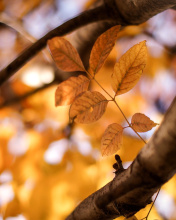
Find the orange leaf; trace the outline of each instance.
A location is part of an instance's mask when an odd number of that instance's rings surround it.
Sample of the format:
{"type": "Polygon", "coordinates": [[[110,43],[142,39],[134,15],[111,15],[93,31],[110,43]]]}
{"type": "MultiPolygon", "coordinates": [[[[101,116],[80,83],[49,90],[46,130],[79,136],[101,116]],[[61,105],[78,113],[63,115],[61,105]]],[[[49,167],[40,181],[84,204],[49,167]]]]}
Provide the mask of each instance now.
{"type": "Polygon", "coordinates": [[[70,108],[70,119],[74,120],[78,123],[85,123],[85,124],[94,122],[100,119],[101,117],[104,113],[106,109],[108,102],[108,100],[100,93],[96,91],[90,92],[91,91],[87,91],[83,93],[83,94],[76,98],[70,108]]]}
{"type": "Polygon", "coordinates": [[[131,121],[131,123],[132,127],[136,130],[134,131],[141,132],[146,132],[150,130],[158,124],[156,123],[155,123],[148,117],[143,114],[139,113],[137,113],[133,115],[131,121]]]}
{"type": "Polygon", "coordinates": [[[55,95],[55,106],[59,106],[68,105],[72,103],[76,96],[77,96],[88,89],[90,81],[88,78],[82,75],[77,76],[79,77],[71,77],[67,80],[59,84],[59,85],[56,90],[55,95]]]}
{"type": "Polygon", "coordinates": [[[116,123],[112,123],[114,124],[109,125],[102,137],[101,144],[101,150],[102,156],[108,156],[113,154],[117,152],[117,151],[122,145],[122,139],[123,127],[120,125],[116,123]]]}
{"type": "Polygon", "coordinates": [[[116,96],[127,92],[133,88],[137,83],[140,78],[141,75],[146,64],[147,56],[147,54],[146,41],[143,41],[138,44],[135,45],[131,48],[120,58],[119,62],[115,64],[114,71],[111,77],[111,84],[116,96]]]}
{"type": "Polygon", "coordinates": [[[90,57],[89,63],[90,67],[90,73],[93,73],[94,76],[100,69],[104,63],[109,54],[114,46],[117,39],[117,33],[119,32],[120,26],[114,26],[99,36],[94,45],[91,52],[90,57]]]}
{"type": "Polygon", "coordinates": [[[55,37],[50,40],[48,40],[48,45],[54,60],[58,68],[62,69],[61,70],[70,72],[71,71],[85,71],[85,70],[84,66],[76,49],[72,46],[70,42],[63,38],[59,37],[55,37]]]}

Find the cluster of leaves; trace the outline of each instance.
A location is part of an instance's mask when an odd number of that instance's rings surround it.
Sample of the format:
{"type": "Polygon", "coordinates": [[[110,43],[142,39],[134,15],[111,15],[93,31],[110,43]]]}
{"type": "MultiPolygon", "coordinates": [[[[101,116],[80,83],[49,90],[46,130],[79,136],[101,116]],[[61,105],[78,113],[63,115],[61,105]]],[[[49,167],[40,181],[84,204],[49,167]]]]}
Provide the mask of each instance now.
{"type": "MultiPolygon", "coordinates": [[[[123,94],[131,90],[138,82],[146,64],[147,56],[147,52],[146,41],[143,41],[135,45],[124,54],[114,66],[114,70],[111,76],[111,85],[114,92],[113,96],[106,91],[95,78],[95,76],[100,70],[114,46],[117,39],[120,26],[114,26],[102,34],[96,41],[91,52],[89,62],[89,71],[86,70],[76,49],[65,39],[60,37],[56,37],[48,41],[48,45],[52,55],[58,68],[68,72],[71,71],[80,71],[85,73],[89,76],[80,75],[76,77],[72,77],[60,84],[57,88],[55,95],[55,106],[70,105],[69,116],[71,122],[84,123],[86,124],[95,122],[100,119],[105,112],[109,102],[113,101],[117,106],[121,110],[116,101],[116,96],[123,94]],[[90,83],[93,79],[111,99],[107,100],[100,92],[88,90],[90,83]]],[[[101,142],[101,149],[102,155],[113,155],[122,145],[122,136],[124,127],[116,123],[113,123],[106,129],[101,142]]],[[[129,123],[124,114],[124,116],[129,126],[136,132],[144,132],[148,131],[157,125],[146,116],[140,113],[137,113],[132,116],[131,123],[129,123]]]]}

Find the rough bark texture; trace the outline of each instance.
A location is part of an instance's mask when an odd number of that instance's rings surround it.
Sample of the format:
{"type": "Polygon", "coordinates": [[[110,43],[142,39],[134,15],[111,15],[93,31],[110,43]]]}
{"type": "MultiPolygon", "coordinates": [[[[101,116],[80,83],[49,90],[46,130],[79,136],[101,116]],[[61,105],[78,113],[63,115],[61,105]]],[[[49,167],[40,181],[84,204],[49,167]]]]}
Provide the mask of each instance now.
{"type": "MultiPolygon", "coordinates": [[[[82,14],[68,21],[59,27],[55,29],[50,32],[27,49],[18,57],[10,64],[0,72],[0,86],[11,76],[17,71],[29,60],[47,45],[47,40],[52,38],[56,36],[61,36],[66,34],[88,24],[95,22],[106,21],[107,27],[106,26],[99,32],[103,31],[113,25],[117,24],[124,25],[139,24],[147,20],[153,16],[169,8],[172,8],[176,6],[176,0],[159,0],[161,1],[155,0],[123,0],[125,1],[119,0],[103,0],[105,1],[100,0],[98,3],[101,5],[97,7],[88,11],[83,12],[82,14]]],[[[88,35],[89,36],[95,34],[94,30],[93,33],[88,35]]],[[[86,28],[83,32],[86,33],[86,28]]]]}
{"type": "Polygon", "coordinates": [[[147,20],[157,14],[165,10],[173,7],[176,5],[176,1],[174,0],[131,0],[115,0],[117,7],[121,13],[122,16],[124,20],[126,20],[128,24],[139,24],[147,20]]]}
{"type": "Polygon", "coordinates": [[[176,97],[171,106],[167,112],[163,121],[159,128],[155,133],[148,144],[141,150],[129,168],[119,174],[109,183],[99,190],[88,197],[79,205],[67,219],[68,220],[95,220],[99,219],[104,220],[108,220],[113,219],[122,215],[127,217],[134,214],[151,202],[151,198],[154,193],[176,173],[176,101],[176,97]]]}

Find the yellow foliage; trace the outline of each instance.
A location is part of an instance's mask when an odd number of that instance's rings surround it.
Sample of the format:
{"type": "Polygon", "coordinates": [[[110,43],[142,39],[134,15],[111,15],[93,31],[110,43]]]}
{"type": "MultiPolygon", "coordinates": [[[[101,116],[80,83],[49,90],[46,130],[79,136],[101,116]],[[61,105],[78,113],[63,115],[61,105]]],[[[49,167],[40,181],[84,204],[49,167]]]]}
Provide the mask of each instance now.
{"type": "MultiPolygon", "coordinates": [[[[112,166],[115,161],[114,156],[102,158],[100,151],[101,139],[104,132],[110,124],[119,124],[121,133],[121,128],[127,126],[123,116],[112,101],[108,103],[110,96],[100,88],[90,75],[91,81],[90,87],[92,92],[86,93],[80,103],[81,93],[86,91],[89,85],[89,79],[84,76],[71,78],[66,83],[52,86],[31,96],[26,99],[7,108],[0,109],[0,177],[8,170],[13,177],[8,183],[12,186],[15,198],[0,207],[2,218],[12,217],[22,214],[29,220],[64,220],[76,206],[81,201],[113,179],[114,175],[112,166]],[[28,144],[28,148],[24,154],[14,156],[9,150],[9,144],[13,137],[21,132],[25,133],[28,144]],[[72,103],[77,95],[80,95],[71,108],[70,115],[75,121],[88,122],[93,121],[94,123],[86,125],[74,124],[69,125],[69,108],[63,106],[55,109],[55,90],[57,99],[57,104],[72,103]],[[51,157],[60,156],[60,160],[54,164],[46,160],[45,153],[52,149],[53,143],[56,150],[51,157]],[[64,152],[58,151],[65,147],[57,143],[62,139],[67,140],[68,145],[64,152]],[[75,137],[75,131],[80,128],[82,133],[75,137]],[[80,85],[78,91],[74,83],[80,85]],[[63,98],[63,90],[68,101],[63,98]],[[65,92],[65,87],[72,86],[65,92]],[[80,110],[81,103],[85,104],[80,110]]],[[[99,39],[93,50],[90,61],[90,72],[96,75],[97,82],[112,96],[121,94],[131,89],[138,80],[146,63],[146,56],[145,35],[148,25],[144,25],[126,27],[117,34],[119,27],[115,27],[99,39]],[[133,47],[123,56],[125,49],[135,41],[143,41],[133,47]],[[113,67],[118,57],[122,56],[117,63],[113,74],[113,67]],[[105,46],[105,43],[113,33],[112,39],[105,46]],[[118,38],[116,47],[112,49],[116,39],[118,38]],[[132,80],[132,84],[126,86],[124,82],[128,83],[132,80]],[[96,54],[100,49],[102,53],[96,54]]],[[[21,31],[26,37],[24,24],[27,24],[27,16],[23,19],[24,15],[33,16],[37,13],[37,18],[41,16],[39,11],[47,15],[56,10],[53,0],[18,1],[0,1],[0,11],[7,13],[14,18],[15,25],[21,25],[21,31]]],[[[172,97],[163,95],[161,87],[147,100],[142,91],[144,84],[138,83],[133,90],[121,96],[116,97],[117,102],[129,120],[136,112],[151,113],[156,107],[157,98],[165,97],[165,101],[172,97]]],[[[54,44],[53,49],[56,60],[63,69],[69,71],[77,70],[86,71],[77,53],[70,44],[61,38],[56,38],[48,42],[51,48],[54,44]],[[59,48],[63,49],[58,53],[59,48]]],[[[147,39],[149,49],[148,58],[148,64],[144,72],[146,78],[161,75],[160,71],[166,71],[172,65],[174,73],[176,60],[174,54],[168,54],[169,47],[160,44],[163,50],[156,58],[150,49],[151,40],[147,39]]],[[[124,128],[123,133],[123,145],[118,152],[123,162],[132,162],[144,144],[134,133],[127,134],[130,128],[124,128]]],[[[19,53],[29,42],[14,31],[8,31],[8,43],[3,46],[3,40],[0,45],[1,66],[7,58],[11,59],[19,53]],[[4,48],[8,46],[9,42],[14,42],[5,53],[4,48]]],[[[0,104],[7,100],[30,91],[34,89],[25,84],[18,75],[2,87],[2,94],[0,98],[0,104]]],[[[176,176],[162,187],[176,201],[176,176]]],[[[20,71],[20,75],[30,67],[39,62],[41,66],[50,65],[41,52],[36,61],[30,62],[20,71]]],[[[150,209],[150,204],[136,215],[138,220],[144,218],[150,209]]],[[[163,220],[154,207],[148,219],[163,220]]],[[[117,147],[113,152],[121,145],[121,136],[113,146],[117,147]]],[[[86,3],[90,5],[97,0],[91,0],[86,3]]],[[[0,36],[4,39],[3,30],[2,28],[0,36]]],[[[152,114],[150,118],[157,121],[152,114]]],[[[156,118],[159,112],[154,111],[156,118]]],[[[124,220],[124,216],[117,219],[124,220]]],[[[141,81],[146,80],[141,77],[141,81]]],[[[111,154],[107,152],[103,154],[111,154]]]]}

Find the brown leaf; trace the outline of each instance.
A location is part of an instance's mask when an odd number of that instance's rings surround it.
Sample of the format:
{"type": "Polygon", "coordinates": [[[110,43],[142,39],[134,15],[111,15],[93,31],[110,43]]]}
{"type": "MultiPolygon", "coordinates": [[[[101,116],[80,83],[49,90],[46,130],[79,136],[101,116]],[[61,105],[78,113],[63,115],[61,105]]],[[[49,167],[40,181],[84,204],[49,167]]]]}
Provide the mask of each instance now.
{"type": "Polygon", "coordinates": [[[150,119],[150,118],[145,115],[140,113],[137,113],[133,115],[131,121],[131,123],[132,127],[136,130],[134,131],[141,132],[146,132],[150,130],[158,124],[156,123],[155,123],[151,120],[150,119]]]}
{"type": "Polygon", "coordinates": [[[117,151],[122,145],[122,139],[123,127],[120,125],[116,123],[112,123],[114,124],[109,125],[107,129],[105,131],[102,137],[101,144],[101,150],[102,156],[108,156],[113,154],[117,152],[117,151]]]}
{"type": "Polygon", "coordinates": [[[59,37],[55,37],[50,40],[48,40],[48,45],[54,60],[58,68],[62,69],[61,70],[70,72],[71,71],[85,71],[85,70],[84,66],[76,49],[72,46],[70,42],[63,38],[59,37]]]}
{"type": "Polygon", "coordinates": [[[70,119],[75,120],[75,122],[80,123],[84,123],[86,124],[94,122],[100,119],[101,117],[104,113],[106,109],[108,102],[108,100],[100,93],[96,91],[90,92],[91,91],[87,91],[83,93],[83,94],[76,98],[70,108],[70,119]]]}
{"type": "Polygon", "coordinates": [[[67,80],[59,84],[59,85],[56,90],[55,95],[55,106],[59,106],[68,105],[72,103],[76,96],[77,96],[88,89],[90,81],[88,78],[82,75],[77,76],[79,77],[71,77],[67,80]]]}
{"type": "Polygon", "coordinates": [[[111,77],[111,84],[116,96],[127,92],[133,88],[137,83],[140,78],[141,75],[146,64],[147,56],[147,54],[146,41],[143,41],[138,44],[135,45],[131,48],[120,58],[119,62],[115,64],[114,71],[111,77]]]}
{"type": "Polygon", "coordinates": [[[92,73],[94,75],[98,72],[104,63],[109,54],[114,46],[117,39],[117,33],[119,32],[120,26],[114,26],[99,36],[94,45],[91,52],[90,57],[89,63],[90,67],[90,73],[92,73]]]}

